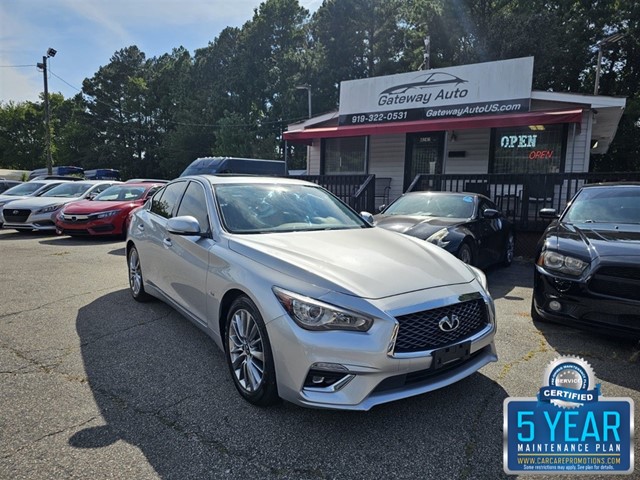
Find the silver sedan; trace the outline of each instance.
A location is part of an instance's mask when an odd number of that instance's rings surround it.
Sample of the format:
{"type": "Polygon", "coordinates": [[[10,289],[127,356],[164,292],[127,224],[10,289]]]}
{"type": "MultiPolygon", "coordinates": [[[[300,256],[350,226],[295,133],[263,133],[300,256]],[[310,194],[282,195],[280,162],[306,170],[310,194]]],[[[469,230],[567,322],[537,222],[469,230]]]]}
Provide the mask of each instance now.
{"type": "Polygon", "coordinates": [[[131,216],[126,247],[131,295],[138,301],[161,298],[205,331],[223,351],[237,390],[250,403],[269,406],[281,398],[299,405],[321,408],[367,410],[379,404],[428,392],[461,380],[497,358],[494,342],[496,316],[483,273],[428,242],[374,227],[329,192],[312,183],[280,178],[195,176],[178,178],[164,187],[131,216]]]}

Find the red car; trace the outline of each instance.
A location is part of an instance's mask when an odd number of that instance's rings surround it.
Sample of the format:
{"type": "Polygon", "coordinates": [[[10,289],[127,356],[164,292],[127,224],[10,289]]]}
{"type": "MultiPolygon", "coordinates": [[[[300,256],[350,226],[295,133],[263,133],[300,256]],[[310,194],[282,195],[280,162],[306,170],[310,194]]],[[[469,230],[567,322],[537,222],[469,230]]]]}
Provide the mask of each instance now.
{"type": "Polygon", "coordinates": [[[111,186],[92,199],[70,203],[61,210],[55,220],[57,233],[72,236],[103,235],[115,235],[126,236],[129,213],[134,209],[143,205],[149,196],[163,185],[159,183],[125,183],[111,186]]]}

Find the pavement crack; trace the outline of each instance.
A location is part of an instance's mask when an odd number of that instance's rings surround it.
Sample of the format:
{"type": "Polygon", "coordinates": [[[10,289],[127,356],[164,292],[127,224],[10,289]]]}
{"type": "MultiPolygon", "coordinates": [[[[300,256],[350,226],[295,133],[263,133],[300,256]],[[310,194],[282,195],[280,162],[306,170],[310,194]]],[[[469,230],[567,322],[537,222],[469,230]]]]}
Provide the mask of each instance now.
{"type": "Polygon", "coordinates": [[[0,314],[0,319],[6,318],[22,314],[24,313],[33,312],[61,302],[65,302],[71,299],[94,293],[98,293],[100,292],[107,291],[111,292],[122,285],[112,286],[106,287],[101,289],[78,293],[57,299],[53,301],[39,305],[35,307],[2,314],[0,314]]]}
{"type": "Polygon", "coordinates": [[[98,418],[102,418],[100,416],[96,415],[87,420],[53,432],[48,433],[18,448],[12,452],[3,456],[2,459],[7,459],[36,444],[48,438],[73,430],[77,429],[93,421],[98,418]]]}
{"type": "Polygon", "coordinates": [[[542,334],[538,332],[539,338],[537,347],[530,350],[523,355],[518,359],[511,362],[506,363],[503,367],[496,380],[499,382],[504,379],[513,368],[517,365],[521,363],[527,362],[531,360],[539,354],[545,353],[549,351],[549,345],[546,341],[542,334]]]}

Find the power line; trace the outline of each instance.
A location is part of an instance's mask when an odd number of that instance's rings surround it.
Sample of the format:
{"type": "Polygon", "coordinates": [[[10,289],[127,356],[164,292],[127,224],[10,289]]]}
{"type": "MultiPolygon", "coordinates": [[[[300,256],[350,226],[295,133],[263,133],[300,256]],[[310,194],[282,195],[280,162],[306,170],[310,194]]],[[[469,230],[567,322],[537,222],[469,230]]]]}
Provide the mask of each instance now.
{"type": "Polygon", "coordinates": [[[38,65],[32,64],[28,64],[24,65],[0,65],[0,68],[18,68],[31,67],[35,67],[38,65]]]}

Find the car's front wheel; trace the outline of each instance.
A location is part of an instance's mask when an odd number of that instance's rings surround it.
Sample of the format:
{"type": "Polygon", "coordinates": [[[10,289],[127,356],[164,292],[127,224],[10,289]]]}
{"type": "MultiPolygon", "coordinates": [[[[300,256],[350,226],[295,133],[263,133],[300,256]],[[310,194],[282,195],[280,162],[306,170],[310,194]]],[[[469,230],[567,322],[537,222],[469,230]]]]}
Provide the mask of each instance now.
{"type": "Polygon", "coordinates": [[[473,253],[471,247],[469,243],[465,241],[459,248],[457,253],[457,257],[462,261],[467,264],[472,265],[473,261],[473,253]]]}
{"type": "Polygon", "coordinates": [[[227,317],[225,333],[225,351],[228,365],[235,385],[240,394],[250,403],[260,406],[266,406],[274,404],[279,401],[275,376],[275,370],[270,343],[267,334],[265,325],[261,315],[254,303],[247,296],[241,296],[234,301],[227,317]]]}
{"type": "Polygon", "coordinates": [[[152,297],[145,291],[139,255],[135,246],[132,246],[129,251],[128,255],[128,259],[129,285],[131,294],[136,301],[142,302],[149,301],[152,297]]]}
{"type": "Polygon", "coordinates": [[[504,266],[510,266],[512,262],[514,257],[515,247],[515,238],[513,232],[509,232],[505,245],[505,248],[503,256],[503,260],[502,262],[504,266]]]}

